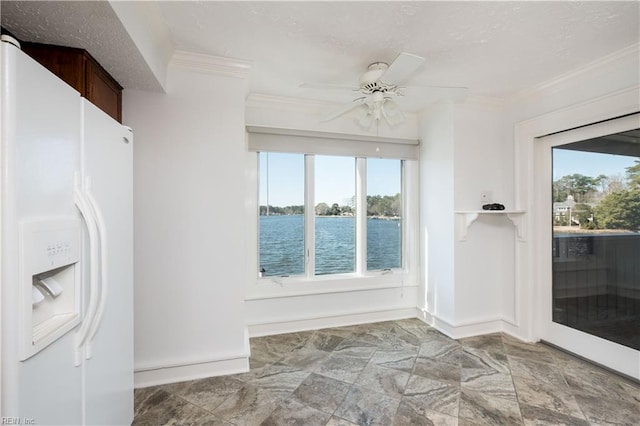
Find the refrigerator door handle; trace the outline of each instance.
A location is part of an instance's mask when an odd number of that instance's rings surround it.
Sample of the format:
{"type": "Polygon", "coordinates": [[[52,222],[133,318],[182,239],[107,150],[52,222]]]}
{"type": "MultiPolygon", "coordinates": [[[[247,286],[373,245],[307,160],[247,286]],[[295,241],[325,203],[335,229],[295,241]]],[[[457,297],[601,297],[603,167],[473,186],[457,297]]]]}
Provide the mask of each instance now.
{"type": "Polygon", "coordinates": [[[84,194],[82,191],[78,182],[76,182],[76,187],[74,191],[74,201],[86,224],[89,237],[90,263],[91,268],[89,282],[89,289],[90,293],[88,306],[76,336],[75,366],[79,366],[82,362],[82,348],[86,340],[92,320],[98,307],[98,266],[99,262],[98,253],[98,233],[95,221],[92,215],[84,194]]]}
{"type": "Polygon", "coordinates": [[[86,342],[85,351],[85,358],[89,359],[92,355],[91,343],[101,324],[108,296],[108,249],[107,232],[104,218],[98,204],[90,190],[90,185],[87,185],[87,189],[86,194],[90,207],[93,211],[100,239],[100,252],[101,288],[98,307],[90,328],[86,342]]]}

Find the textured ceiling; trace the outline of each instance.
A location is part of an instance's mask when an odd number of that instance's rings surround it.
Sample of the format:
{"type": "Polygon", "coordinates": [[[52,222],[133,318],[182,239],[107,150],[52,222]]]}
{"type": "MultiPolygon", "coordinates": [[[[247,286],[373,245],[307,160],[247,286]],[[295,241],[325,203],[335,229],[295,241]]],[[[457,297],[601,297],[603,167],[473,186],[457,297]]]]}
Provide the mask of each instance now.
{"type": "Polygon", "coordinates": [[[161,87],[108,2],[100,1],[3,1],[0,7],[2,26],[8,29],[20,40],[81,48],[85,49],[124,87],[144,90],[159,91],[161,87]]]}
{"type": "MultiPolygon", "coordinates": [[[[425,57],[427,61],[405,84],[409,85],[468,86],[471,95],[505,98],[638,42],[640,38],[640,1],[615,2],[362,2],[225,2],[163,2],[157,4],[170,30],[176,49],[253,61],[251,92],[264,94],[330,100],[353,98],[353,93],[326,92],[298,88],[301,83],[328,83],[354,85],[370,63],[378,61],[391,62],[402,50],[425,57]]],[[[83,45],[127,87],[143,88],[144,73],[131,50],[131,41],[117,24],[109,6],[103,2],[81,2],[70,6],[56,2],[35,15],[26,13],[19,25],[30,38],[57,43],[71,41],[76,45],[83,45]]],[[[7,7],[2,3],[3,22],[18,23],[18,17],[5,18],[7,7]]],[[[420,101],[414,99],[406,109],[419,109],[420,101]]]]}
{"type": "Polygon", "coordinates": [[[608,2],[267,2],[199,2],[186,4],[179,2],[162,2],[161,8],[178,48],[197,52],[254,60],[252,91],[268,94],[333,98],[335,93],[324,94],[298,89],[300,83],[331,83],[356,85],[358,78],[373,61],[391,62],[402,50],[425,57],[427,61],[406,84],[411,85],[466,86],[475,95],[502,98],[507,97],[608,54],[639,42],[639,2],[608,2]]]}

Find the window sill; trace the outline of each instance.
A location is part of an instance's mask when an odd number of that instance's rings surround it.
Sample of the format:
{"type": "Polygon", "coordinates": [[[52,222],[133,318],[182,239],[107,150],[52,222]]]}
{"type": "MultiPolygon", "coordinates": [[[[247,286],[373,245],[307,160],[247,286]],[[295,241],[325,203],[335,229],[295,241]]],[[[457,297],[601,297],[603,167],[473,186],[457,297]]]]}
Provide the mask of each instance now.
{"type": "Polygon", "coordinates": [[[364,275],[350,274],[339,274],[315,277],[311,280],[301,276],[293,277],[272,277],[258,278],[254,286],[248,290],[245,301],[325,294],[387,289],[409,287],[417,287],[415,280],[400,271],[393,271],[392,273],[384,274],[377,273],[364,275]]]}

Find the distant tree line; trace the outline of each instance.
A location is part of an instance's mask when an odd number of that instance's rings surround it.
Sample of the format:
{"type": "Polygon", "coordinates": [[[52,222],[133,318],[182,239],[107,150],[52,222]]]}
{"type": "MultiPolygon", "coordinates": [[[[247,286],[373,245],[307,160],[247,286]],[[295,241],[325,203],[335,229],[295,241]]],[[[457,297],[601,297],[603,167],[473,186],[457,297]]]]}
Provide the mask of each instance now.
{"type": "MultiPolygon", "coordinates": [[[[581,228],[596,229],[622,229],[636,231],[640,230],[640,160],[636,160],[635,164],[625,169],[625,177],[600,175],[596,177],[585,176],[580,174],[566,175],[553,182],[553,202],[565,202],[571,195],[576,203],[572,208],[572,218],[579,223],[581,228]]],[[[563,216],[555,216],[555,225],[568,225],[570,219],[563,216]]]]}
{"type": "MultiPolygon", "coordinates": [[[[383,196],[377,195],[367,196],[367,216],[386,217],[400,217],[402,204],[400,193],[392,196],[387,195],[383,196]]],[[[319,216],[351,216],[355,214],[355,208],[348,205],[341,206],[337,203],[332,204],[331,206],[326,203],[322,202],[315,206],[315,214],[319,216]]],[[[291,206],[281,207],[269,205],[268,210],[266,205],[260,205],[260,215],[299,215],[304,213],[304,206],[291,206]]]]}
{"type": "Polygon", "coordinates": [[[267,210],[267,206],[262,205],[259,207],[260,215],[302,215],[304,212],[304,205],[296,205],[281,207],[269,205],[267,210]]]}

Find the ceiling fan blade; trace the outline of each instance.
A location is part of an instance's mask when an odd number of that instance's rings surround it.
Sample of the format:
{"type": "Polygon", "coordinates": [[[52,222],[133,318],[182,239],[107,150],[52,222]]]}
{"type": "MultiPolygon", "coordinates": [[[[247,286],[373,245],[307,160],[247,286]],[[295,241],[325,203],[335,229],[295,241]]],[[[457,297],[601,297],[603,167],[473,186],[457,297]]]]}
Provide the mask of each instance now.
{"type": "Polygon", "coordinates": [[[362,97],[354,100],[350,103],[343,106],[332,112],[323,118],[320,122],[325,122],[330,121],[340,116],[345,114],[358,107],[366,103],[366,98],[362,97]]]}
{"type": "Polygon", "coordinates": [[[387,84],[397,85],[408,78],[413,73],[425,62],[425,58],[413,54],[402,52],[394,61],[380,78],[381,81],[387,84]]]}
{"type": "Polygon", "coordinates": [[[305,89],[336,90],[344,90],[359,91],[359,88],[352,86],[333,84],[322,84],[304,83],[299,85],[299,88],[305,89]]]}

